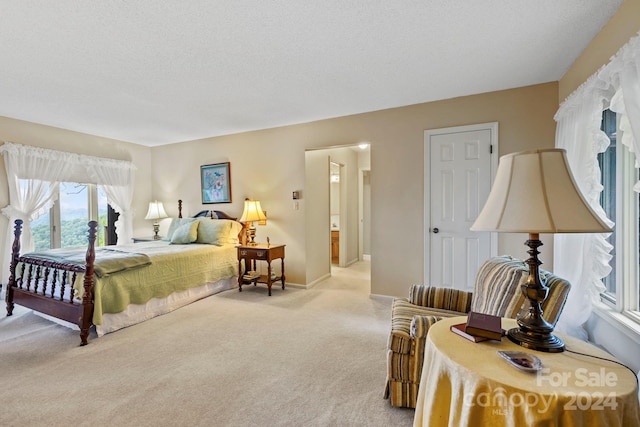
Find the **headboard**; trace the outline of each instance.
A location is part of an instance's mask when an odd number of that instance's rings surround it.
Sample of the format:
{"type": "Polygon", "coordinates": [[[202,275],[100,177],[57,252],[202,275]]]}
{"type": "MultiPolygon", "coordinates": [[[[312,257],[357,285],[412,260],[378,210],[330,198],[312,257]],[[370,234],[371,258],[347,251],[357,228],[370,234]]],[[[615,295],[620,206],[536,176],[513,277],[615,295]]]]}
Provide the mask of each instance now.
{"type": "MultiPolygon", "coordinates": [[[[207,217],[220,219],[224,219],[237,220],[237,217],[232,217],[221,211],[215,210],[203,210],[199,212],[193,217],[207,217]]],[[[178,200],[179,218],[182,218],[182,200],[178,200]]]]}

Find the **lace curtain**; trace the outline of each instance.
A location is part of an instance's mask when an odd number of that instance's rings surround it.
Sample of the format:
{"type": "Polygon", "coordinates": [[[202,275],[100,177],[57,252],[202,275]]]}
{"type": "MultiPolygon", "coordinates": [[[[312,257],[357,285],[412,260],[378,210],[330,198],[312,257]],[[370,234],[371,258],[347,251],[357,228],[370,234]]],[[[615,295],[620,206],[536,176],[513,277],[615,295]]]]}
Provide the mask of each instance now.
{"type": "MultiPolygon", "coordinates": [[[[610,142],[605,133],[600,130],[602,112],[609,96],[606,85],[594,75],[562,104],[557,114],[556,147],[567,150],[567,158],[576,182],[587,202],[603,218],[607,217],[599,203],[599,196],[602,190],[600,171],[597,160],[597,154],[606,150],[610,142]]],[[[558,330],[586,340],[586,332],[582,327],[592,312],[592,302],[604,289],[601,279],[612,270],[609,265],[611,246],[606,240],[607,234],[555,234],[554,239],[554,273],[568,280],[571,284],[571,290],[557,326],[558,330]]],[[[611,221],[607,220],[608,225],[613,225],[611,221]]]]}
{"type": "Polygon", "coordinates": [[[115,228],[119,242],[130,242],[133,235],[133,213],[132,209],[133,193],[133,185],[135,169],[131,163],[107,159],[91,158],[86,161],[87,169],[91,178],[91,182],[95,182],[101,184],[107,196],[107,200],[114,210],[120,213],[119,219],[115,223],[115,228]]]}
{"type": "MultiPolygon", "coordinates": [[[[603,109],[610,108],[620,115],[623,143],[633,152],[640,154],[639,139],[633,135],[640,135],[640,37],[636,36],[620,50],[610,63],[603,67],[565,100],[556,114],[557,127],[556,134],[556,147],[565,149],[575,180],[589,204],[602,218],[607,218],[599,202],[599,197],[602,190],[601,175],[597,160],[597,154],[604,151],[610,143],[606,135],[600,129],[603,109]]],[[[554,239],[554,272],[570,281],[572,288],[558,325],[559,330],[584,339],[588,336],[582,326],[592,313],[592,304],[605,289],[601,279],[612,271],[609,265],[611,246],[606,240],[608,234],[555,234],[554,239]]],[[[640,192],[640,182],[633,189],[640,192]]],[[[636,156],[636,167],[640,163],[636,156]]],[[[614,224],[607,219],[608,224],[614,224]]]]}
{"type": "Polygon", "coordinates": [[[2,283],[8,283],[10,257],[13,240],[15,218],[24,220],[21,242],[21,253],[33,251],[34,245],[30,223],[51,208],[57,197],[59,183],[65,181],[91,183],[103,186],[109,203],[122,214],[116,229],[120,242],[129,241],[132,236],[132,218],[131,207],[135,167],[131,162],[100,158],[16,144],[7,142],[0,147],[0,153],[4,156],[9,192],[9,205],[0,210],[9,220],[5,242],[5,249],[2,261],[2,283]]]}

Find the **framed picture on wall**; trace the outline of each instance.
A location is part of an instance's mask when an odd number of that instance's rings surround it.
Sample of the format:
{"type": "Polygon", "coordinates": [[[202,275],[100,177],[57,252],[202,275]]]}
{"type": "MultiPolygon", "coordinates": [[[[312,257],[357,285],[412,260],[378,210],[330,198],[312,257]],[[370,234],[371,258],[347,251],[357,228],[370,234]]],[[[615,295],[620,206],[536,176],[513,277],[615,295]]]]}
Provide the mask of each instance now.
{"type": "Polygon", "coordinates": [[[220,163],[201,166],[201,192],[203,204],[222,203],[232,203],[231,193],[230,162],[220,163]]]}

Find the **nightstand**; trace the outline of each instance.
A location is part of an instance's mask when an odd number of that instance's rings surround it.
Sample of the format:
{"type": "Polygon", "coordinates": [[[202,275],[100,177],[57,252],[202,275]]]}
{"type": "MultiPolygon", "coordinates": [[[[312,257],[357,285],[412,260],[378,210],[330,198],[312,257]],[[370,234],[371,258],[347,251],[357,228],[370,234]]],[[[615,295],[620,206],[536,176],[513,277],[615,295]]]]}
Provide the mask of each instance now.
{"type": "Polygon", "coordinates": [[[268,287],[268,295],[271,296],[271,288],[273,283],[280,280],[282,285],[282,289],[285,290],[285,269],[284,265],[285,249],[285,245],[276,245],[259,244],[250,246],[237,246],[237,255],[239,266],[238,270],[239,272],[238,283],[240,293],[242,290],[242,285],[252,283],[255,285],[258,283],[265,283],[268,287]],[[263,261],[267,262],[268,268],[267,275],[252,275],[248,272],[256,271],[256,261],[263,261]],[[271,260],[281,259],[281,276],[272,276],[271,260]],[[244,259],[244,270],[241,266],[244,259]]]}
{"type": "Polygon", "coordinates": [[[132,239],[133,243],[145,242],[149,242],[157,240],[162,240],[160,239],[154,239],[154,237],[152,236],[148,236],[144,237],[133,237],[132,239]]]}

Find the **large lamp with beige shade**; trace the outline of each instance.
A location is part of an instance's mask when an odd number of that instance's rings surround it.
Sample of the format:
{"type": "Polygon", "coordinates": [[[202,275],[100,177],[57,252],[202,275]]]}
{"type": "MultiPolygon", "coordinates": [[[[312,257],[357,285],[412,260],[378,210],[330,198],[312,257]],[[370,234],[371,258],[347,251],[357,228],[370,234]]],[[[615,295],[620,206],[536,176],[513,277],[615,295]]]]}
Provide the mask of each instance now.
{"type": "Polygon", "coordinates": [[[524,243],[530,248],[528,252],[530,257],[526,262],[529,268],[529,275],[522,287],[523,293],[530,303],[528,312],[520,314],[517,319],[518,327],[509,330],[507,335],[510,340],[520,345],[534,350],[550,352],[564,352],[564,342],[553,334],[553,326],[544,319],[541,304],[547,298],[548,288],[539,276],[539,267],[542,263],[538,258],[538,248],[543,245],[539,238],[539,233],[602,233],[611,232],[611,228],[591,209],[579,190],[570,171],[565,149],[546,149],[513,153],[501,157],[493,186],[484,207],[470,229],[474,231],[488,231],[512,233],[529,233],[529,239],[524,243]]]}

